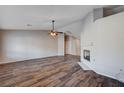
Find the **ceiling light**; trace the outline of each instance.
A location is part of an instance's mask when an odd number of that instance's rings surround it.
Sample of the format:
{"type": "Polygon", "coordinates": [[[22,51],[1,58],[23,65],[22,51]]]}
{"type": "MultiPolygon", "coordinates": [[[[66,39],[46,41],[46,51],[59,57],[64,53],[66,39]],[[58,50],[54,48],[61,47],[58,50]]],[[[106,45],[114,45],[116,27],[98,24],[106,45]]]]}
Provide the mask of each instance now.
{"type": "Polygon", "coordinates": [[[52,20],[52,30],[50,30],[49,34],[54,37],[58,35],[59,34],[55,31],[54,26],[54,24],[55,20],[52,20]]]}

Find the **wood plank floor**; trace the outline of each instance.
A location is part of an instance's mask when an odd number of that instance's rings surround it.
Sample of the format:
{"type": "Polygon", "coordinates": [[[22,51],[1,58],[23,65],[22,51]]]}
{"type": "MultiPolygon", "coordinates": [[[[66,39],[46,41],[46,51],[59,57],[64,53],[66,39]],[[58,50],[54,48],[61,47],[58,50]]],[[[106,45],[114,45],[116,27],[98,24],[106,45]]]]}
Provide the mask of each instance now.
{"type": "Polygon", "coordinates": [[[103,86],[107,87],[112,86],[116,87],[119,86],[124,86],[124,84],[116,80],[103,76],[99,75],[92,71],[85,71],[76,63],[79,62],[79,57],[70,55],[66,55],[65,57],[61,56],[59,56],[37,59],[30,60],[17,62],[12,63],[2,64],[0,66],[0,86],[3,87],[30,87],[28,86],[33,87],[99,87],[103,86]]]}

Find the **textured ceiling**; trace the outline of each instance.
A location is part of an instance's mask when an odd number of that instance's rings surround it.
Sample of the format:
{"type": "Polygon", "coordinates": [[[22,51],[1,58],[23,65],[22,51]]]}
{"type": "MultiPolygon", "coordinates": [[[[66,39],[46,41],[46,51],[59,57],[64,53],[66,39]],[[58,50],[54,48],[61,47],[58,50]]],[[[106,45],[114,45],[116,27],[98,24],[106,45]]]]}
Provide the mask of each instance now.
{"type": "Polygon", "coordinates": [[[63,27],[66,25],[67,25],[74,22],[75,21],[82,19],[83,19],[84,16],[93,9],[98,7],[102,7],[103,6],[86,5],[5,5],[1,5],[0,8],[0,29],[16,29],[33,30],[47,30],[51,29],[51,20],[54,19],[56,20],[55,25],[56,29],[63,27]],[[27,25],[28,23],[28,27],[27,25]]]}

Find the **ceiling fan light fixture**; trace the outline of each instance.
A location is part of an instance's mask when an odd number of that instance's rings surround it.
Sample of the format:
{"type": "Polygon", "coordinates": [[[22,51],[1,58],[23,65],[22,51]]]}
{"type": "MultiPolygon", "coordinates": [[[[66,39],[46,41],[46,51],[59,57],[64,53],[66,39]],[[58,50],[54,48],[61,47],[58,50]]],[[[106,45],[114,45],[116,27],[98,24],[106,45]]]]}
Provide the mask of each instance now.
{"type": "Polygon", "coordinates": [[[49,33],[50,35],[54,37],[58,35],[58,34],[54,29],[54,24],[55,20],[52,20],[52,29],[49,33]]]}
{"type": "Polygon", "coordinates": [[[58,34],[58,33],[54,31],[50,31],[49,35],[50,34],[52,36],[57,36],[58,34]]]}

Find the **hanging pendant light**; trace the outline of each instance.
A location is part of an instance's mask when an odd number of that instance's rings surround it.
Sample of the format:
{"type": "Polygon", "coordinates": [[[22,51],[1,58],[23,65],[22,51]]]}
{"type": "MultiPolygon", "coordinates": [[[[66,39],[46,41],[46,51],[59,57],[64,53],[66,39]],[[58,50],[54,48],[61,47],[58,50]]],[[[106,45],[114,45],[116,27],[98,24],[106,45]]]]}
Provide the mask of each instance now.
{"type": "Polygon", "coordinates": [[[55,31],[54,26],[54,24],[55,20],[52,20],[52,29],[49,33],[50,35],[54,37],[58,35],[59,34],[55,31]]]}

